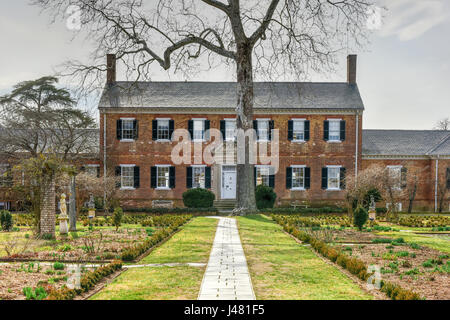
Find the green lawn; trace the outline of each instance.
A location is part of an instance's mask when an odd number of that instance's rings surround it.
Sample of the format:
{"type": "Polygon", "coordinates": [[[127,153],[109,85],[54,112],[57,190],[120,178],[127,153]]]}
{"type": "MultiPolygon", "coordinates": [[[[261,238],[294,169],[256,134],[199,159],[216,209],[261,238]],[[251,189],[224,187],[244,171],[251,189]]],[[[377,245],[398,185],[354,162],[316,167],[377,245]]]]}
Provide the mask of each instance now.
{"type": "MultiPolygon", "coordinates": [[[[198,294],[205,269],[205,267],[198,267],[178,266],[176,267],[156,267],[134,268],[127,270],[101,291],[91,298],[95,300],[123,300],[132,299],[159,300],[167,299],[171,300],[196,299],[198,294]]],[[[200,262],[207,263],[214,238],[218,220],[204,217],[198,217],[193,219],[183,227],[181,231],[174,235],[171,239],[155,250],[139,262],[140,264],[157,263],[192,262],[200,262]]]]}
{"type": "Polygon", "coordinates": [[[345,299],[349,300],[362,299],[374,299],[371,295],[366,293],[348,277],[336,268],[327,264],[315,255],[309,247],[302,246],[283,232],[281,227],[265,216],[259,215],[238,218],[239,230],[257,299],[294,300],[345,299]]]}

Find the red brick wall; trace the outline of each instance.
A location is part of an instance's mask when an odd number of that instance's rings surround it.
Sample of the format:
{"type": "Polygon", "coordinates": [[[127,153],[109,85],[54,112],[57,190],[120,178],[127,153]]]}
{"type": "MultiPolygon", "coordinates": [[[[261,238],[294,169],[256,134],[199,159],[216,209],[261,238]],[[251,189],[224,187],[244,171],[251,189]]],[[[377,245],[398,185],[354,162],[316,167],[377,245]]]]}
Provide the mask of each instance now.
{"type": "MultiPolygon", "coordinates": [[[[256,115],[254,119],[263,118],[269,118],[273,120],[275,129],[280,129],[280,143],[279,170],[275,178],[275,190],[279,199],[278,203],[287,205],[291,200],[306,198],[306,192],[286,190],[286,167],[293,164],[306,165],[311,168],[311,188],[309,194],[315,201],[319,201],[332,203],[343,200],[344,192],[340,191],[327,191],[321,189],[321,168],[327,165],[343,165],[349,174],[353,172],[355,167],[356,115],[284,115],[278,114],[276,115],[256,115]],[[288,120],[294,118],[302,118],[310,120],[310,141],[301,144],[292,142],[287,140],[287,130],[288,120]],[[341,143],[329,143],[323,140],[323,120],[338,118],[346,121],[346,140],[341,143]]],[[[176,166],[176,187],[171,190],[156,190],[150,188],[150,167],[159,164],[171,164],[171,150],[178,142],[157,142],[152,140],[152,120],[158,118],[172,118],[175,122],[175,129],[183,128],[187,129],[188,120],[195,118],[207,118],[210,122],[210,127],[220,129],[220,120],[233,117],[230,115],[218,115],[210,114],[206,115],[190,114],[159,114],[107,113],[107,162],[110,169],[121,164],[134,164],[140,167],[140,188],[136,190],[123,190],[119,193],[127,206],[150,206],[153,199],[165,199],[176,200],[176,205],[182,205],[182,194],[186,189],[186,166],[176,166]],[[139,122],[139,138],[134,142],[120,142],[116,137],[116,121],[121,118],[136,118],[139,122]]],[[[101,159],[103,156],[103,113],[100,117],[101,143],[101,159]]],[[[362,117],[359,115],[359,160],[361,156],[361,137],[362,117]]]]}

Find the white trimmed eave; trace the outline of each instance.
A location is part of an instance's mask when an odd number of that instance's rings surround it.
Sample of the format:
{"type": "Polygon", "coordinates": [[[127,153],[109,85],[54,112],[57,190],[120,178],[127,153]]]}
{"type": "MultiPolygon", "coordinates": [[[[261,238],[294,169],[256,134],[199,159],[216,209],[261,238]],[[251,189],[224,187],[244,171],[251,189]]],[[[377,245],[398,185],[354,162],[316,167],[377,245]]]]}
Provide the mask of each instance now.
{"type": "MultiPolygon", "coordinates": [[[[195,108],[191,107],[172,107],[168,108],[150,107],[98,107],[100,113],[107,114],[128,114],[132,113],[149,114],[231,114],[235,115],[236,113],[235,109],[231,108],[215,108],[199,107],[195,108]]],[[[308,108],[254,108],[254,115],[265,114],[288,114],[292,115],[299,114],[311,114],[334,115],[340,115],[344,114],[353,115],[362,113],[364,109],[354,109],[350,108],[346,109],[330,109],[308,108]]]]}
{"type": "Polygon", "coordinates": [[[436,158],[443,159],[450,159],[450,155],[397,155],[376,155],[362,154],[362,159],[365,160],[425,160],[438,159],[436,158]]]}

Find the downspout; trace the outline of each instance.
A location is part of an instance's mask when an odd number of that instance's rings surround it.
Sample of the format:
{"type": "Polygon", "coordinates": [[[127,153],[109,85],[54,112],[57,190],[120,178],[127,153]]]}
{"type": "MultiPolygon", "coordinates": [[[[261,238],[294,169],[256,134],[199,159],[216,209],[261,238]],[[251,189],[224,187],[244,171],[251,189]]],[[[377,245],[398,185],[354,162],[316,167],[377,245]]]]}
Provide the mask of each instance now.
{"type": "Polygon", "coordinates": [[[436,165],[435,172],[435,213],[436,213],[438,209],[437,206],[438,198],[437,200],[438,194],[437,196],[438,190],[438,165],[439,161],[438,157],[440,156],[437,156],[435,161],[436,165]]]}
{"type": "Polygon", "coordinates": [[[355,184],[356,186],[358,175],[358,161],[359,143],[359,111],[357,111],[356,114],[356,139],[355,158],[355,184]]]}
{"type": "Polygon", "coordinates": [[[103,116],[103,167],[104,173],[103,171],[104,189],[104,202],[102,203],[106,204],[106,185],[105,181],[107,172],[107,166],[106,162],[107,158],[106,147],[106,131],[107,133],[106,126],[106,113],[104,113],[103,116]]]}

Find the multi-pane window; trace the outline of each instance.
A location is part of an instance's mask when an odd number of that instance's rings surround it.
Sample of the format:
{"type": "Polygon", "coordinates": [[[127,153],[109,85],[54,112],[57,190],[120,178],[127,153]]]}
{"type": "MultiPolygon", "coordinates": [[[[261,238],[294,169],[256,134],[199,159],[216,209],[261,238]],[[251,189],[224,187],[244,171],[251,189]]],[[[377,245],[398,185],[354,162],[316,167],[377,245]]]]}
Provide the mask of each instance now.
{"type": "Polygon", "coordinates": [[[257,120],[258,139],[260,141],[269,141],[269,120],[257,120]]]}
{"type": "Polygon", "coordinates": [[[0,164],[0,187],[3,187],[10,186],[11,183],[10,168],[9,164],[0,164]]]}
{"type": "Polygon", "coordinates": [[[340,125],[341,121],[339,120],[329,120],[329,141],[340,141],[341,137],[340,136],[340,125]]]}
{"type": "Polygon", "coordinates": [[[236,120],[226,120],[225,123],[225,140],[228,141],[234,141],[236,138],[236,120]]]}
{"type": "Polygon", "coordinates": [[[193,140],[196,141],[202,141],[204,138],[204,120],[193,120],[193,140]]]}
{"type": "Polygon", "coordinates": [[[256,183],[257,185],[261,185],[270,186],[270,167],[268,166],[260,166],[256,167],[256,183]]]}
{"type": "Polygon", "coordinates": [[[121,166],[121,187],[124,188],[134,188],[134,166],[121,166]]]}
{"type": "Polygon", "coordinates": [[[87,165],[86,168],[86,173],[89,175],[93,176],[97,176],[98,174],[99,165],[87,165]]]}
{"type": "Polygon", "coordinates": [[[340,167],[329,167],[327,168],[328,172],[328,189],[340,189],[340,167]]]}
{"type": "Polygon", "coordinates": [[[129,140],[133,140],[134,138],[134,119],[121,119],[122,121],[122,136],[121,134],[122,139],[129,140]]]}
{"type": "Polygon", "coordinates": [[[205,188],[205,167],[203,166],[195,166],[193,167],[192,168],[192,187],[195,188],[205,188]]]}
{"type": "Polygon", "coordinates": [[[402,167],[400,166],[388,166],[388,170],[389,177],[393,187],[397,189],[401,189],[401,171],[402,167]]]}
{"type": "Polygon", "coordinates": [[[305,124],[304,120],[293,120],[293,140],[296,141],[304,141],[305,139],[305,124]]]}
{"type": "Polygon", "coordinates": [[[169,126],[169,120],[167,119],[158,119],[157,122],[157,139],[160,140],[168,140],[170,139],[169,126]]]}
{"type": "Polygon", "coordinates": [[[292,167],[292,189],[304,189],[305,187],[305,167],[292,167]]]}
{"type": "Polygon", "coordinates": [[[157,188],[169,188],[170,167],[168,166],[158,166],[157,169],[157,188]]]}

